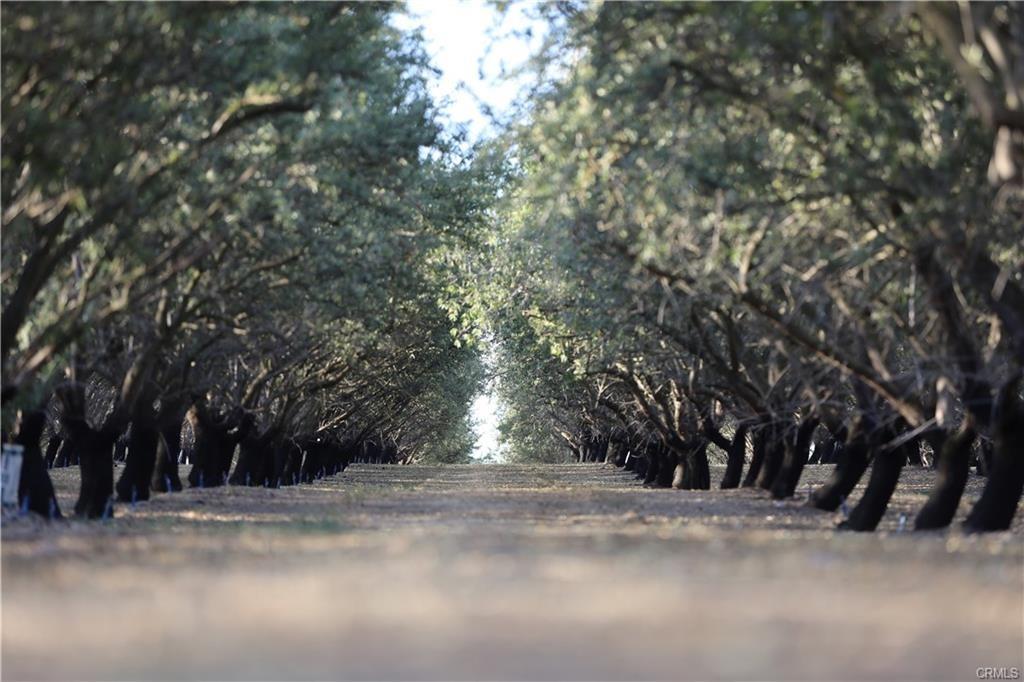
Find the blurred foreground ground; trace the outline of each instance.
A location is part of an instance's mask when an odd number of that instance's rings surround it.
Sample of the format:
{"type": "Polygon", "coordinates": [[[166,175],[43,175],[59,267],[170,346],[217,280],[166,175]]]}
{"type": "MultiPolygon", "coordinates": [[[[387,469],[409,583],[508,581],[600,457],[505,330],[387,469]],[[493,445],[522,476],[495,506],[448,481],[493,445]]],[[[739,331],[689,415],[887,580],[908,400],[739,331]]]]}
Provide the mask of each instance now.
{"type": "MultiPolygon", "coordinates": [[[[4,679],[641,679],[974,680],[977,667],[1021,667],[1024,644],[1024,553],[1020,518],[1011,533],[964,537],[957,528],[941,533],[899,532],[901,513],[909,526],[931,483],[932,472],[907,469],[880,533],[836,533],[832,515],[805,509],[801,500],[775,504],[757,490],[687,492],[643,489],[629,475],[598,465],[351,467],[342,475],[311,485],[278,490],[222,488],[161,495],[132,509],[121,505],[110,523],[5,521],[2,548],[2,662],[4,679]]],[[[77,470],[54,471],[64,512],[71,511],[77,489],[77,470]]],[[[826,477],[831,467],[809,467],[799,490],[826,477]]],[[[982,480],[972,478],[960,515],[979,494],[982,480]]]]}

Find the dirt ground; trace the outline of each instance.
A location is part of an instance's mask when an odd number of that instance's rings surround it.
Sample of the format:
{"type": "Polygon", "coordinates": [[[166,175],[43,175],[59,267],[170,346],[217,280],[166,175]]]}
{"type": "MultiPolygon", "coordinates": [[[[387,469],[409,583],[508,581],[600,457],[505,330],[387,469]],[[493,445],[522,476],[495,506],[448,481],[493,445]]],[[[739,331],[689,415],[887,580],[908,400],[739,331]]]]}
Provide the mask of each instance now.
{"type": "MultiPolygon", "coordinates": [[[[908,530],[931,482],[932,472],[909,469],[879,533],[834,532],[835,516],[803,508],[801,499],[777,504],[754,490],[689,492],[643,489],[627,474],[600,465],[395,467],[361,466],[316,484],[278,490],[223,488],[159,495],[151,502],[119,507],[115,521],[45,523],[22,519],[4,521],[2,549],[2,679],[498,679],[603,680],[635,679],[974,680],[979,667],[1024,667],[1024,530],[1019,518],[1013,532],[967,537],[958,531],[915,533],[908,530]]],[[[73,507],[78,472],[58,469],[55,478],[64,511],[73,507]]],[[[827,476],[828,467],[810,467],[799,490],[827,476]]],[[[960,515],[979,494],[982,481],[972,479],[960,515]]]]}

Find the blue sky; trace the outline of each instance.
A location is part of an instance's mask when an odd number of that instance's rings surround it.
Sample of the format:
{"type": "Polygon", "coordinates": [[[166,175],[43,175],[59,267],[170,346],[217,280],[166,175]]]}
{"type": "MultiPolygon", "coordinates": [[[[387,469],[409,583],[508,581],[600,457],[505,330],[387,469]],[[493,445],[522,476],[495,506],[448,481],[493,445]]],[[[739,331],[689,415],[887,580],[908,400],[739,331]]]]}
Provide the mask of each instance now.
{"type": "MultiPolygon", "coordinates": [[[[396,24],[403,29],[418,27],[422,30],[426,49],[434,66],[442,73],[431,82],[431,93],[435,101],[441,103],[448,126],[463,126],[471,143],[483,139],[496,132],[487,111],[503,119],[511,113],[524,81],[502,76],[524,65],[543,40],[543,26],[529,17],[532,3],[514,3],[504,12],[499,12],[489,3],[478,0],[407,0],[407,13],[395,17],[396,24]],[[531,29],[532,37],[523,36],[524,29],[531,29]]],[[[475,399],[472,410],[478,441],[473,456],[479,458],[491,455],[500,459],[497,425],[500,407],[492,394],[486,393],[475,399]]]]}

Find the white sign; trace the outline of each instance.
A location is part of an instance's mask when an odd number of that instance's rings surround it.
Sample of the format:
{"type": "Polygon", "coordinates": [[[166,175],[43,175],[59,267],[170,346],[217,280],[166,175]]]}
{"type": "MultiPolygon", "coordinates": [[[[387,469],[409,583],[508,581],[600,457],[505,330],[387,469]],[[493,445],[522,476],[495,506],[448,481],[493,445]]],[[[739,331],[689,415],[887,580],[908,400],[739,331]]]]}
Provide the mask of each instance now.
{"type": "Polygon", "coordinates": [[[18,493],[24,446],[12,444],[3,444],[1,462],[2,460],[2,471],[0,471],[0,493],[2,493],[2,505],[16,507],[18,503],[18,493]]]}

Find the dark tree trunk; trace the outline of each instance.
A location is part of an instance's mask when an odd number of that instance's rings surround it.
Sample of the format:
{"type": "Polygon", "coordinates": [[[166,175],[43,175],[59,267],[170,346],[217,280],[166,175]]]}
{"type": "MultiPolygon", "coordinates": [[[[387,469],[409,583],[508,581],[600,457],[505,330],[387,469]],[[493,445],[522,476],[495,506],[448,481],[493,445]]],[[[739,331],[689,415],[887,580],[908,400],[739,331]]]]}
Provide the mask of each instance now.
{"type": "Polygon", "coordinates": [[[807,460],[813,434],[819,422],[818,418],[808,417],[802,420],[798,427],[789,431],[783,440],[785,454],[782,465],[772,485],[772,497],[776,499],[784,499],[794,495],[807,460]]]}
{"type": "Polygon", "coordinates": [[[345,456],[345,449],[343,444],[332,438],[325,443],[324,452],[325,476],[332,476],[342,472],[346,465],[345,456]]]}
{"type": "Polygon", "coordinates": [[[237,447],[237,441],[229,436],[224,438],[218,451],[220,456],[216,475],[221,485],[226,485],[235,459],[235,451],[237,447]]]}
{"type": "Polygon", "coordinates": [[[159,432],[153,419],[144,417],[134,420],[129,432],[128,455],[116,488],[118,501],[132,502],[149,500],[150,494],[150,485],[155,467],[159,432]]]}
{"type": "MultiPolygon", "coordinates": [[[[266,467],[265,474],[265,485],[272,488],[280,487],[285,484],[284,473],[291,448],[295,446],[290,439],[279,436],[265,454],[269,455],[269,459],[265,460],[266,467]]],[[[366,457],[361,449],[359,455],[361,457],[366,457]]]]}
{"type": "Polygon", "coordinates": [[[760,471],[756,480],[756,486],[766,490],[771,490],[772,485],[782,466],[785,454],[785,441],[787,437],[787,424],[776,421],[767,426],[768,438],[760,471]]]}
{"type": "Polygon", "coordinates": [[[181,438],[182,424],[184,420],[184,411],[182,406],[176,405],[161,411],[158,420],[160,433],[157,444],[155,465],[151,483],[152,491],[165,492],[179,491],[183,489],[178,470],[178,460],[181,447],[181,438]]]}
{"type": "Polygon", "coordinates": [[[656,455],[658,460],[657,475],[654,482],[655,486],[668,488],[672,485],[676,465],[680,458],[666,446],[660,443],[656,450],[656,455]]]}
{"type": "Polygon", "coordinates": [[[994,421],[994,454],[991,471],[981,496],[970,512],[964,523],[965,530],[972,532],[999,531],[1009,529],[1024,491],[1024,408],[1014,395],[1017,384],[1015,380],[1002,390],[997,403],[997,415],[994,421]]]}
{"type": "Polygon", "coordinates": [[[681,452],[677,451],[673,452],[671,456],[674,461],[670,483],[671,487],[684,490],[699,489],[710,489],[710,474],[707,456],[708,443],[702,440],[698,444],[683,447],[681,452]]]}
{"type": "MultiPolygon", "coordinates": [[[[882,447],[874,455],[870,478],[863,495],[846,520],[840,523],[839,528],[856,531],[874,531],[881,520],[898,483],[899,477],[907,457],[909,443],[896,448],[882,447]]],[[[899,435],[895,430],[890,430],[889,435],[895,438],[899,435]]],[[[917,440],[912,440],[915,446],[917,440]]]]}
{"type": "Polygon", "coordinates": [[[599,446],[599,442],[597,438],[590,436],[583,436],[581,439],[581,445],[578,460],[581,463],[588,463],[596,461],[599,446]]]}
{"type": "Polygon", "coordinates": [[[722,489],[737,488],[740,482],[742,473],[742,467],[745,459],[747,426],[746,424],[740,424],[737,428],[734,434],[733,439],[727,451],[728,456],[726,470],[720,485],[722,489]]]}
{"type": "MultiPolygon", "coordinates": [[[[303,455],[302,449],[294,439],[289,438],[284,440],[282,447],[278,449],[275,464],[276,477],[278,486],[288,486],[297,484],[303,455]]],[[[373,452],[374,463],[380,463],[381,455],[380,449],[376,448],[373,452]]]]}
{"type": "Polygon", "coordinates": [[[62,408],[60,420],[64,430],[64,446],[77,455],[80,468],[80,494],[75,506],[75,515],[88,518],[108,518],[113,515],[113,445],[123,427],[115,418],[115,414],[109,415],[103,427],[95,429],[87,421],[85,389],[79,384],[72,383],[60,387],[56,394],[62,408]]]}
{"type": "Polygon", "coordinates": [[[379,447],[374,441],[367,441],[363,443],[362,454],[362,461],[368,464],[374,464],[379,463],[379,447]]]}
{"type": "MultiPolygon", "coordinates": [[[[294,485],[298,483],[301,469],[301,465],[304,457],[304,451],[300,445],[293,443],[288,450],[282,477],[285,485],[294,485]]],[[[384,453],[383,448],[378,448],[376,452],[376,463],[380,464],[384,463],[384,453]]]]}
{"type": "Polygon", "coordinates": [[[868,466],[868,442],[863,423],[859,418],[849,430],[849,435],[842,448],[830,480],[812,492],[807,505],[827,511],[835,511],[854,488],[868,466]]]}
{"type": "Polygon", "coordinates": [[[24,448],[18,490],[19,507],[47,518],[61,518],[61,514],[52,483],[47,471],[47,466],[40,447],[40,441],[46,422],[46,414],[41,411],[33,411],[22,415],[14,442],[24,448]]]}
{"type": "Polygon", "coordinates": [[[189,412],[189,417],[194,437],[192,457],[193,467],[189,474],[190,486],[204,488],[225,485],[227,478],[227,471],[233,457],[235,442],[230,433],[232,425],[227,417],[215,414],[205,405],[197,402],[189,412]]]}
{"type": "Polygon", "coordinates": [[[628,455],[629,449],[628,441],[623,440],[623,441],[615,443],[611,458],[611,462],[615,467],[620,468],[624,467],[626,459],[628,455]]]}
{"type": "Polygon", "coordinates": [[[79,497],[75,506],[76,515],[92,519],[99,518],[108,518],[113,516],[113,449],[118,433],[93,429],[85,421],[68,420],[68,428],[75,451],[78,455],[81,479],[79,497]]]}
{"type": "Polygon", "coordinates": [[[346,467],[354,462],[356,463],[358,454],[361,451],[362,443],[359,439],[353,439],[345,442],[343,446],[344,450],[344,466],[346,467]]]}
{"type": "Polygon", "coordinates": [[[383,450],[384,462],[388,464],[396,464],[398,461],[398,449],[397,444],[393,442],[389,442],[384,446],[383,450]]]}
{"type": "Polygon", "coordinates": [[[151,490],[157,492],[174,492],[182,490],[183,486],[179,476],[177,460],[178,452],[168,439],[170,434],[166,431],[161,431],[157,443],[154,469],[151,481],[151,490]]]}
{"type": "Polygon", "coordinates": [[[693,489],[706,490],[710,489],[710,468],[707,453],[708,445],[707,441],[703,441],[689,453],[689,458],[692,462],[692,469],[694,474],[693,489]]]}
{"type": "Polygon", "coordinates": [[[231,485],[264,486],[268,474],[266,465],[267,453],[275,434],[269,429],[261,434],[251,431],[242,439],[239,445],[239,456],[233,472],[229,479],[231,485]]]}
{"type": "Polygon", "coordinates": [[[250,413],[244,413],[240,410],[236,410],[224,421],[224,430],[221,448],[221,461],[219,475],[224,484],[227,484],[235,458],[235,452],[241,442],[253,429],[255,422],[255,417],[250,413]]]}
{"type": "Polygon", "coordinates": [[[256,485],[261,485],[265,487],[279,487],[278,460],[284,446],[279,431],[275,429],[268,437],[261,450],[257,455],[259,459],[252,473],[256,485]]]}
{"type": "Polygon", "coordinates": [[[644,453],[646,462],[646,466],[643,481],[644,485],[650,485],[655,483],[659,473],[660,459],[658,455],[657,448],[654,444],[648,443],[644,453]]]}
{"type": "Polygon", "coordinates": [[[742,487],[753,487],[758,479],[765,456],[768,444],[770,426],[762,424],[759,428],[755,429],[753,437],[753,449],[751,461],[746,476],[743,480],[742,487]]]}
{"type": "Polygon", "coordinates": [[[976,435],[972,418],[968,417],[956,434],[944,438],[940,443],[938,438],[931,439],[933,450],[939,455],[935,458],[937,462],[938,474],[928,499],[917,515],[915,521],[915,529],[922,530],[944,528],[951,523],[955,515],[968,478],[970,449],[976,435]]]}
{"type": "Polygon", "coordinates": [[[324,445],[318,437],[311,436],[303,440],[305,453],[300,471],[300,480],[306,483],[310,483],[324,476],[326,472],[325,455],[324,445]]]}
{"type": "Polygon", "coordinates": [[[145,501],[150,498],[150,487],[155,468],[160,434],[158,423],[158,413],[154,407],[155,395],[150,392],[140,398],[132,416],[132,422],[126,437],[119,439],[127,441],[127,455],[124,468],[115,488],[119,501],[128,502],[145,501]]]}
{"type": "Polygon", "coordinates": [[[667,457],[661,454],[657,470],[657,475],[653,483],[654,487],[666,488],[671,487],[675,474],[675,470],[679,460],[675,456],[667,457]]]}

